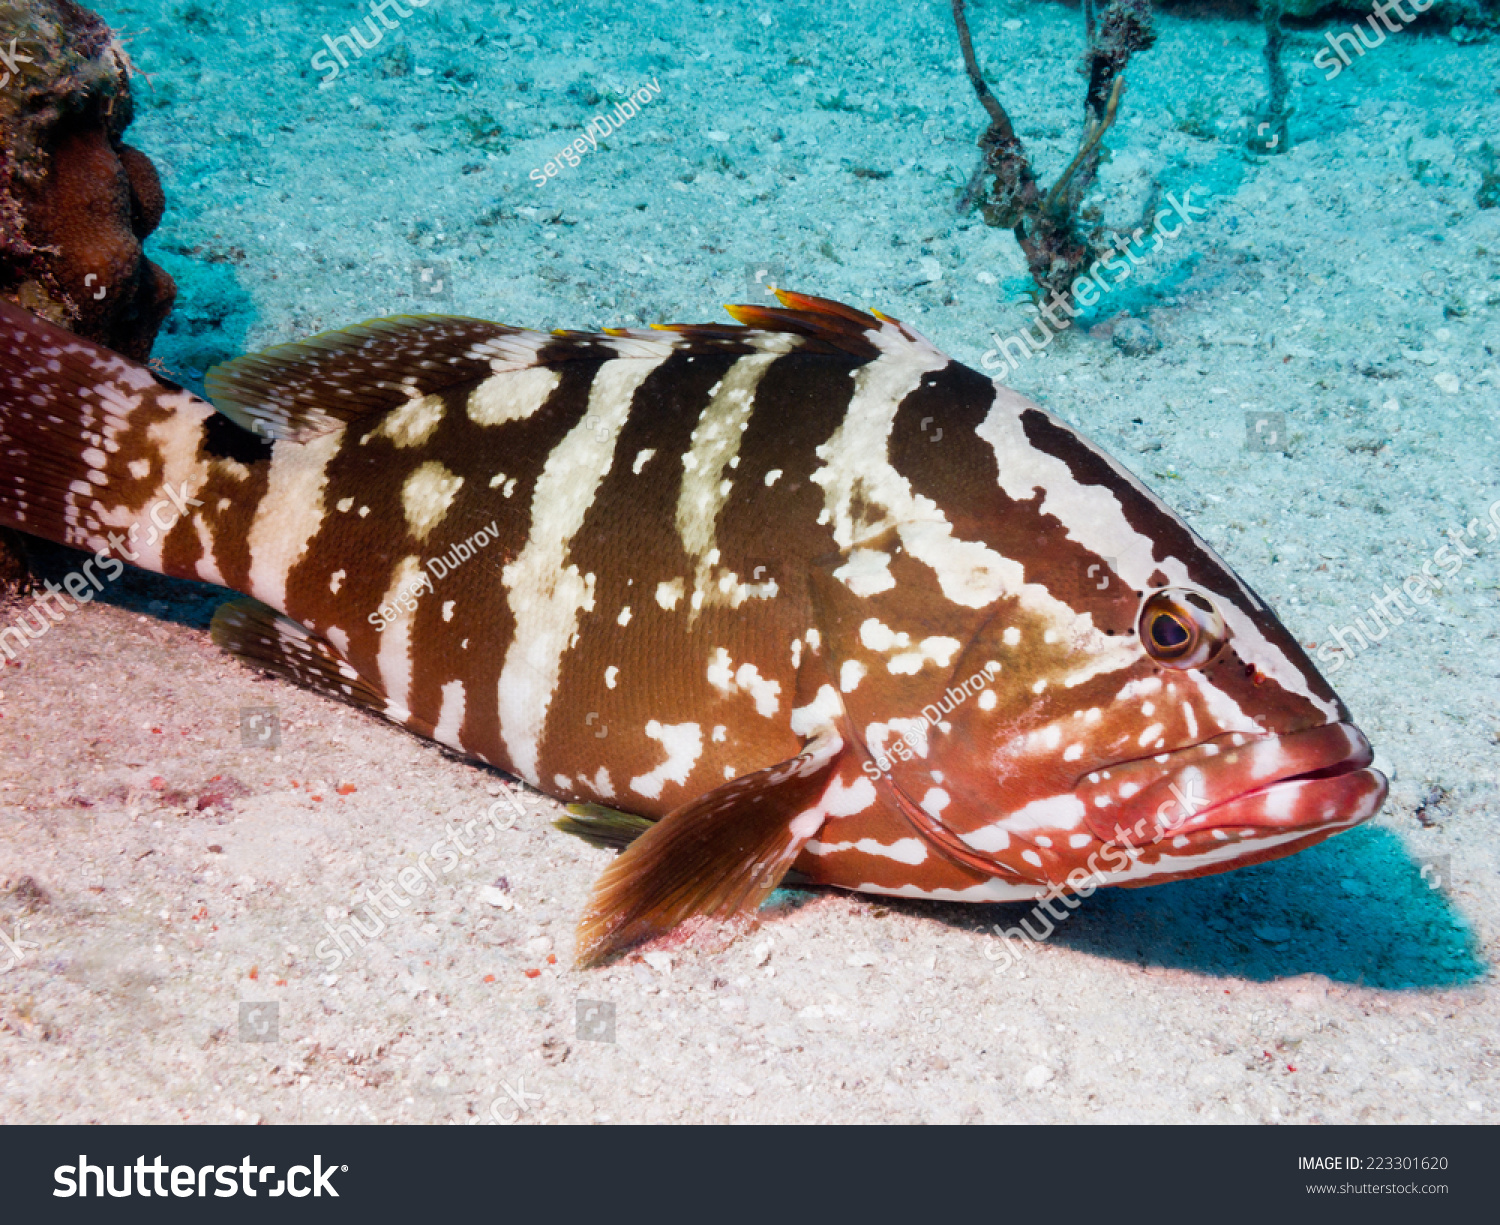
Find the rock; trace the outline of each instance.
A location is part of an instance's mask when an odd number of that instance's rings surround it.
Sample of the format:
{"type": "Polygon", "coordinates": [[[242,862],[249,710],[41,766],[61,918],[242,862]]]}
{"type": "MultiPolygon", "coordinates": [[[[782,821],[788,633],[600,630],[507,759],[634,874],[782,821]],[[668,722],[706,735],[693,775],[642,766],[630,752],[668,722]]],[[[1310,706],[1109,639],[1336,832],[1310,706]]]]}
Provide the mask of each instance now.
{"type": "Polygon", "coordinates": [[[0,267],[0,295],[81,335],[144,363],[176,295],[170,276],[143,255],[141,241],[159,225],[166,201],[151,160],[122,141],[133,114],[129,56],[106,23],[96,15],[65,0],[0,0],[0,26],[28,59],[0,93],[0,267]]]}
{"type": "Polygon", "coordinates": [[[1162,347],[1161,342],[1150,327],[1140,320],[1127,317],[1115,324],[1112,334],[1112,342],[1115,348],[1129,356],[1141,356],[1158,351],[1162,347]]]}
{"type": "Polygon", "coordinates": [[[1043,1065],[1035,1065],[1026,1072],[1023,1077],[1023,1083],[1027,1088],[1035,1090],[1043,1087],[1054,1079],[1055,1075],[1052,1069],[1043,1065]]]}

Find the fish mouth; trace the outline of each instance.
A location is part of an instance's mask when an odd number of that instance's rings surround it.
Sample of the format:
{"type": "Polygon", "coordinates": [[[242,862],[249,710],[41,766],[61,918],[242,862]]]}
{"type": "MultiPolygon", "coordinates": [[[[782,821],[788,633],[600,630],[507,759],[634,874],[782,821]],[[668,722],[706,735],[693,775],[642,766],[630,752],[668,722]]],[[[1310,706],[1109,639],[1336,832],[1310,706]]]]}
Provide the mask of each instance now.
{"type": "Polygon", "coordinates": [[[1371,818],[1384,802],[1388,785],[1384,775],[1370,767],[1374,754],[1365,736],[1350,723],[1334,723],[1282,735],[1226,734],[1180,750],[1114,765],[1079,778],[1074,791],[1086,805],[1085,823],[1094,835],[1105,842],[1142,845],[1214,830],[1288,831],[1350,826],[1371,818]]]}

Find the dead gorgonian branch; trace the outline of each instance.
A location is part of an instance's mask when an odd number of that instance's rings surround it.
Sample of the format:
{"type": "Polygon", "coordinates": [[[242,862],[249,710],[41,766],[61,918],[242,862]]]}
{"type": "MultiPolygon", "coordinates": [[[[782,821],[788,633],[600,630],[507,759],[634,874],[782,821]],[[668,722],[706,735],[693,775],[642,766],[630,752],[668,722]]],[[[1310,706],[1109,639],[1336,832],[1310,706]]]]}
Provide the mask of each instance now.
{"type": "Polygon", "coordinates": [[[1083,0],[1086,46],[1082,67],[1089,80],[1085,100],[1085,130],[1077,153],[1051,189],[1043,193],[1023,145],[1006,110],[984,80],[973,47],[963,0],[953,0],[953,12],[966,72],[991,122],[979,141],[983,161],[964,197],[964,206],[976,202],[987,224],[1013,229],[1042,295],[1066,292],[1078,275],[1097,255],[1095,234],[1085,234],[1080,225],[1081,204],[1096,175],[1102,138],[1115,121],[1124,85],[1123,73],[1132,53],[1150,46],[1156,37],[1152,28],[1150,0],[1112,0],[1100,7],[1095,0],[1083,0]]]}
{"type": "Polygon", "coordinates": [[[1255,116],[1255,130],[1249,140],[1249,147],[1254,152],[1267,154],[1284,153],[1289,146],[1288,121],[1291,113],[1286,101],[1289,90],[1287,74],[1280,58],[1284,39],[1281,21],[1284,5],[1282,0],[1262,0],[1262,15],[1266,38],[1263,54],[1267,70],[1268,94],[1264,109],[1255,116]]]}

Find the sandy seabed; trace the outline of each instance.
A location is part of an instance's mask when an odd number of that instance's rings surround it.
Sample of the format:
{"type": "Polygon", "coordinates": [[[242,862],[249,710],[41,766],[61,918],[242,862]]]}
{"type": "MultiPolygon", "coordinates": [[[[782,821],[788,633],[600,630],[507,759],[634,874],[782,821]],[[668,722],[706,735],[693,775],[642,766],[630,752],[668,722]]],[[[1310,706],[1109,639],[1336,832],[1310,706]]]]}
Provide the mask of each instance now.
{"type": "MultiPolygon", "coordinates": [[[[1490,1122],[1500,1110],[1500,1013],[1495,986],[1500,544],[1481,539],[1442,594],[1330,677],[1395,778],[1375,821],[1291,860],[1177,886],[1095,894],[1019,965],[1000,972],[987,931],[1026,912],[784,890],[738,942],[679,947],[584,974],[571,970],[573,925],[606,856],[551,829],[557,805],[532,795],[520,815],[334,970],[313,952],[365,894],[503,797],[499,778],[370,717],[248,670],[210,644],[205,626],[222,593],[132,573],[0,671],[0,1116],[10,1121],[1249,1121],[1490,1122]],[[279,742],[247,748],[244,709],[274,708],[279,742]]],[[[222,17],[197,4],[111,3],[102,12],[132,35],[140,113],[130,135],[161,167],[170,209],[150,248],[183,287],[159,356],[189,384],[226,357],[377,315],[439,310],[546,328],[712,320],[767,266],[792,287],[888,311],[970,365],[1024,324],[1025,269],[1012,238],[954,210],[982,119],[960,68],[947,3],[466,5],[435,0],[323,87],[311,56],[363,13],[355,5],[259,5],[222,17]],[[655,79],[660,93],[617,133],[540,187],[530,175],[617,99],[655,79]]],[[[1091,334],[1069,333],[1006,378],[1114,452],[1208,537],[1305,642],[1324,643],[1500,498],[1500,208],[1483,208],[1486,134],[1500,133],[1500,46],[1406,30],[1327,83],[1311,62],[1322,28],[1291,33],[1292,149],[1258,159],[1243,148],[1263,87],[1255,23],[1161,16],[1158,46],[1137,58],[1099,193],[1112,223],[1137,217],[1155,182],[1208,210],[1098,309],[1091,334]],[[1131,357],[1109,342],[1121,310],[1147,321],[1161,349],[1131,357]],[[1246,414],[1285,413],[1285,450],[1247,447],[1246,414]]],[[[1081,126],[1078,15],[1057,5],[989,3],[972,9],[979,51],[1047,178],[1067,163],[1081,126]]]]}

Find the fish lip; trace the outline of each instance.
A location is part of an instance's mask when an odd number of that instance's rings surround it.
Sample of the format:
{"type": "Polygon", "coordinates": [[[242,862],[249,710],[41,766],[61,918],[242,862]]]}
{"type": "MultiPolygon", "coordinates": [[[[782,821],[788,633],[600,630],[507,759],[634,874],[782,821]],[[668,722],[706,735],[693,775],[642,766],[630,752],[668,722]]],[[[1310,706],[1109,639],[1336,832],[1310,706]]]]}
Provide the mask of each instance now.
{"type": "Polygon", "coordinates": [[[1164,753],[1114,765],[1081,777],[1074,789],[1086,805],[1085,825],[1103,842],[1145,845],[1173,837],[1231,828],[1269,832],[1351,825],[1372,817],[1386,797],[1387,779],[1370,766],[1374,754],[1365,736],[1349,722],[1337,722],[1284,734],[1228,734],[1164,753]]]}

